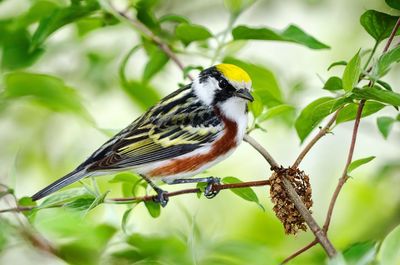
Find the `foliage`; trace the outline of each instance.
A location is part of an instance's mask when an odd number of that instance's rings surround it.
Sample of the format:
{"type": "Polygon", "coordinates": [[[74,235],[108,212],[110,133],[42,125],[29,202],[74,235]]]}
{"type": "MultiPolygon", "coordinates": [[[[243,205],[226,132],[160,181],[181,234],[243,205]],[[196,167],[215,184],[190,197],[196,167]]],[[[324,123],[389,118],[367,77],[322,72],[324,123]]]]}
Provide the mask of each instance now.
{"type": "MultiPolygon", "coordinates": [[[[93,107],[90,102],[98,94],[108,96],[120,93],[132,100],[128,104],[143,111],[156,103],[166,91],[161,90],[162,80],[168,78],[173,69],[185,84],[194,72],[218,61],[239,65],[251,75],[255,102],[249,106],[253,123],[248,132],[259,129],[261,135],[271,136],[263,128],[271,123],[295,130],[302,144],[328,116],[336,112],[334,128],[355,119],[362,104],[361,118],[374,115],[377,129],[386,140],[399,123],[400,94],[397,85],[386,79],[397,70],[400,59],[400,45],[379,53],[380,47],[389,37],[399,19],[400,3],[394,0],[384,1],[395,11],[390,14],[374,10],[367,10],[361,15],[359,28],[364,28],[374,45],[368,49],[359,49],[358,44],[349,44],[353,55],[331,63],[327,70],[334,73],[323,81],[321,93],[312,90],[313,98],[307,103],[299,101],[295,91],[287,88],[289,82],[276,73],[273,65],[245,58],[240,52],[249,45],[268,45],[271,41],[298,45],[297,49],[309,49],[316,53],[331,47],[297,25],[290,24],[281,31],[267,26],[246,25],[237,21],[242,14],[251,11],[255,1],[241,0],[225,0],[225,10],[218,10],[230,17],[227,26],[220,32],[200,24],[189,16],[175,14],[163,1],[151,0],[126,1],[122,8],[109,4],[117,1],[76,0],[64,1],[37,0],[29,2],[27,8],[0,20],[1,75],[0,116],[13,119],[13,142],[4,148],[4,156],[16,158],[10,168],[19,179],[24,167],[49,177],[63,172],[78,160],[74,157],[83,149],[64,156],[58,153],[68,153],[68,147],[61,144],[67,141],[68,128],[76,126],[97,131],[105,131],[94,123],[102,118],[93,109],[105,114],[102,106],[93,107]],[[93,50],[79,56],[87,58],[86,67],[68,71],[69,58],[63,60],[63,70],[52,69],[51,59],[69,51],[86,45],[92,34],[108,34],[114,31],[130,32],[124,40],[130,44],[126,49],[99,56],[93,50]],[[175,56],[202,58],[178,67],[172,66],[176,61],[175,56]],[[104,86],[104,91],[91,87],[92,77],[104,86]],[[59,132],[49,129],[55,123],[63,123],[59,132]],[[17,138],[23,132],[23,140],[17,138]],[[313,95],[325,93],[317,98],[313,95]],[[49,146],[57,146],[53,151],[49,146]]],[[[265,191],[258,193],[251,187],[231,189],[235,196],[225,197],[224,210],[235,211],[236,204],[244,203],[246,209],[255,204],[266,210],[236,223],[230,239],[207,238],[202,234],[208,220],[200,222],[182,214],[172,220],[165,220],[164,212],[169,210],[150,200],[143,202],[128,198],[148,195],[147,184],[133,173],[123,172],[113,176],[109,182],[100,185],[105,192],[100,192],[95,181],[93,186],[75,187],[53,194],[37,205],[27,197],[17,199],[13,190],[0,190],[0,200],[13,198],[18,207],[24,207],[30,227],[0,215],[0,256],[16,242],[24,242],[71,264],[99,264],[104,260],[111,264],[274,264],[287,255],[292,246],[276,234],[281,229],[265,202],[265,191]],[[144,217],[145,222],[173,223],[179,218],[186,219],[191,229],[147,234],[138,227],[130,227],[130,221],[144,217]],[[111,206],[114,220],[104,222],[98,217],[102,211],[109,211],[111,206]],[[125,200],[111,200],[108,187],[119,187],[120,191],[110,193],[122,195],[125,200]],[[115,204],[126,204],[123,212],[117,212],[115,204]],[[148,214],[139,215],[142,210],[148,214]]],[[[396,227],[390,232],[382,228],[369,236],[341,239],[340,254],[328,264],[399,264],[400,232],[398,220],[390,226],[396,227]]],[[[346,174],[361,171],[361,166],[373,160],[374,155],[349,162],[346,174]]],[[[307,264],[321,264],[325,258],[319,252],[310,252],[307,264]]],[[[236,175],[222,178],[224,184],[243,183],[236,175]]],[[[363,211],[380,211],[382,206],[369,201],[362,206],[373,205],[363,211]]],[[[210,212],[208,217],[223,219],[218,213],[210,212]]],[[[371,191],[364,187],[357,192],[365,194],[371,191]]],[[[350,220],[351,225],[357,226],[358,220],[350,220]]],[[[398,173],[398,160],[393,167],[398,173]]],[[[400,29],[393,33],[400,36],[400,29]]],[[[222,174],[237,174],[233,171],[222,174]]]]}

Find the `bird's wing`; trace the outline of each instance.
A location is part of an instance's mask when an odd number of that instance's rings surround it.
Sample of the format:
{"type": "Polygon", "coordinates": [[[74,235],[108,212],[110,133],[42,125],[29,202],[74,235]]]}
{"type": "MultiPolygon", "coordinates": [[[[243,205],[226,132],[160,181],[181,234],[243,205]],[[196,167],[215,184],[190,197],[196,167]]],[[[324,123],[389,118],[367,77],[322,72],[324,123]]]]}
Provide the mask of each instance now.
{"type": "Polygon", "coordinates": [[[132,167],[173,158],[190,152],[198,148],[212,144],[215,139],[221,135],[223,128],[223,124],[212,108],[201,103],[193,93],[192,90],[186,87],[166,97],[157,105],[111,139],[101,147],[79,167],[87,167],[89,171],[98,171],[110,169],[118,169],[132,167]]]}

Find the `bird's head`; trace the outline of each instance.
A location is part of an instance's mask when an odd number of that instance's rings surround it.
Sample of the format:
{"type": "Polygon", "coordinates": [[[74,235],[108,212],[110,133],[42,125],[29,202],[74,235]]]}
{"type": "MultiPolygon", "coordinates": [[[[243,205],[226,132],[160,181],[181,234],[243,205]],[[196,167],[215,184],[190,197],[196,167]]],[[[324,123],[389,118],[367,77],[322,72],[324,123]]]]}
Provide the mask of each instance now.
{"type": "Polygon", "coordinates": [[[252,88],[252,83],[250,77],[244,70],[237,66],[232,64],[218,64],[202,71],[194,82],[194,89],[197,95],[205,104],[212,105],[219,105],[231,99],[245,104],[249,101],[253,101],[254,100],[250,92],[252,88]]]}

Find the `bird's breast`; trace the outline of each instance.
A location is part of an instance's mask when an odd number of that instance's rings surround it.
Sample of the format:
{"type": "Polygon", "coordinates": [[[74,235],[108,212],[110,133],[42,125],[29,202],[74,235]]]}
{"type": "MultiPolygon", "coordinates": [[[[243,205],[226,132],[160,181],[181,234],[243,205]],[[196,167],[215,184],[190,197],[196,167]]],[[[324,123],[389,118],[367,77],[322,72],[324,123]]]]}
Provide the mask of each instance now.
{"type": "Polygon", "coordinates": [[[184,156],[167,161],[147,174],[150,177],[161,177],[186,174],[185,175],[192,173],[194,175],[206,169],[219,162],[231,154],[233,150],[237,147],[241,140],[239,142],[238,136],[239,130],[237,122],[234,121],[221,114],[221,113],[217,108],[216,113],[224,124],[224,127],[222,135],[216,139],[206,151],[201,153],[194,151],[184,156]]]}

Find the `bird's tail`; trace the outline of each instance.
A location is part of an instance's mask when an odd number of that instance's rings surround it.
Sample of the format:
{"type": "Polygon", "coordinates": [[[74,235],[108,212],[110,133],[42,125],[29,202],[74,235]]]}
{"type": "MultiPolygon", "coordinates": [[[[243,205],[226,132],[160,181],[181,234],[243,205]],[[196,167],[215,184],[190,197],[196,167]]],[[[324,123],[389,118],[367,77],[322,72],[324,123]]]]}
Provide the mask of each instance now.
{"type": "Polygon", "coordinates": [[[52,193],[57,191],[62,188],[79,180],[87,176],[87,173],[85,169],[77,169],[61,178],[39,191],[31,197],[33,201],[39,200],[40,199],[52,193]]]}

